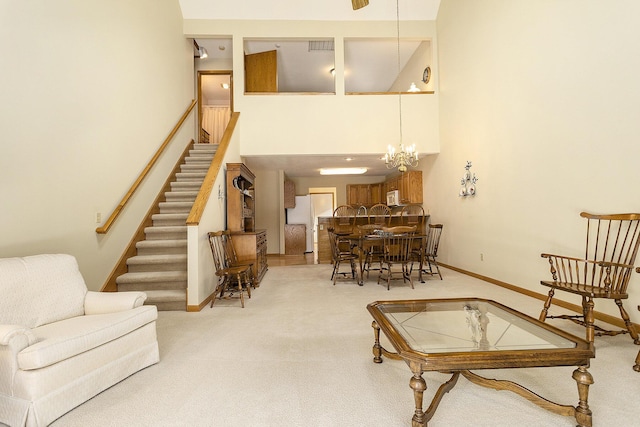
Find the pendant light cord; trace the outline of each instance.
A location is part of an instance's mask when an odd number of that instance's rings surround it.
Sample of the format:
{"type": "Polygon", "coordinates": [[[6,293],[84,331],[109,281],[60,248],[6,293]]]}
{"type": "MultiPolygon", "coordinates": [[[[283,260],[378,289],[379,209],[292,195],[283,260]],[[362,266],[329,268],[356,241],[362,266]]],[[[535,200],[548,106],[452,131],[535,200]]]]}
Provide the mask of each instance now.
{"type": "MultiPolygon", "coordinates": [[[[396,0],[396,14],[397,46],[397,66],[398,72],[396,80],[397,81],[400,75],[401,70],[400,51],[400,25],[399,4],[399,0],[396,0]]],[[[400,145],[403,141],[402,126],[402,109],[401,90],[398,84],[398,92],[399,114],[399,127],[400,145]]]]}

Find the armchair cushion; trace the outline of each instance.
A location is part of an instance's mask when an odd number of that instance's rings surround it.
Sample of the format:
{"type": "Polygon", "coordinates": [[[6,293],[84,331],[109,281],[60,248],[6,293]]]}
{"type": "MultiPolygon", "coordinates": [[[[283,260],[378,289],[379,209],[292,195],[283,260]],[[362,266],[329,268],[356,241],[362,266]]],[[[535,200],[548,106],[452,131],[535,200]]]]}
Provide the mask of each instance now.
{"type": "Polygon", "coordinates": [[[22,370],[32,370],[42,368],[72,357],[116,339],[157,319],[157,311],[155,306],[145,306],[136,309],[112,313],[80,316],[41,326],[32,330],[37,342],[18,353],[18,368],[22,370]]]}

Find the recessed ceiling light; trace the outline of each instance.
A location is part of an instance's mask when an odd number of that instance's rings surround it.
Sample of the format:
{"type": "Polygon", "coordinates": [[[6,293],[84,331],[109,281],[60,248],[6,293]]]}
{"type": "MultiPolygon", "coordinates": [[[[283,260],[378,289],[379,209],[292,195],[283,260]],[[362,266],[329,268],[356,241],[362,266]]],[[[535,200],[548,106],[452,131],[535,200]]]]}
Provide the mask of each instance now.
{"type": "Polygon", "coordinates": [[[367,172],[367,168],[361,167],[363,168],[320,168],[320,175],[346,175],[359,174],[363,174],[367,172]]]}
{"type": "Polygon", "coordinates": [[[349,157],[344,159],[347,161],[351,161],[354,159],[350,157],[349,157]]]}
{"type": "Polygon", "coordinates": [[[229,89],[230,87],[228,83],[221,83],[221,87],[224,89],[229,89]]]}

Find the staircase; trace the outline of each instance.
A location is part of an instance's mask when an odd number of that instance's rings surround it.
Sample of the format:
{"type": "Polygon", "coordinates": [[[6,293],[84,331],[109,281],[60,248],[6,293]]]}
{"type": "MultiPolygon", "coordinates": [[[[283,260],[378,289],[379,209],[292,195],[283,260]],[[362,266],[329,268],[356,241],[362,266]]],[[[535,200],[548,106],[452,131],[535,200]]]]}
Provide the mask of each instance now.
{"type": "Polygon", "coordinates": [[[145,304],[157,305],[158,310],[176,310],[185,311],[187,307],[187,230],[186,221],[218,146],[211,144],[195,144],[180,167],[180,172],[176,173],[176,179],[170,183],[170,191],[165,192],[165,201],[159,203],[159,213],[152,215],[152,226],[145,228],[145,239],[136,243],[136,255],[127,260],[127,268],[128,272],[116,278],[118,291],[144,291],[148,295],[145,304]]]}

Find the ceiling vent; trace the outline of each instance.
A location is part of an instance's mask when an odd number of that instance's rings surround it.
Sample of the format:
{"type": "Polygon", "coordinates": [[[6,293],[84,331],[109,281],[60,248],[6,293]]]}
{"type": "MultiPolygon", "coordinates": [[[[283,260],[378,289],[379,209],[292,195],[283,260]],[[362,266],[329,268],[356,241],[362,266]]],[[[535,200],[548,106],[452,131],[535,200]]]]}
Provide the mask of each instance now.
{"type": "Polygon", "coordinates": [[[322,40],[316,41],[312,40],[310,41],[309,42],[309,46],[308,50],[309,52],[316,51],[334,51],[334,41],[332,40],[322,40]]]}

